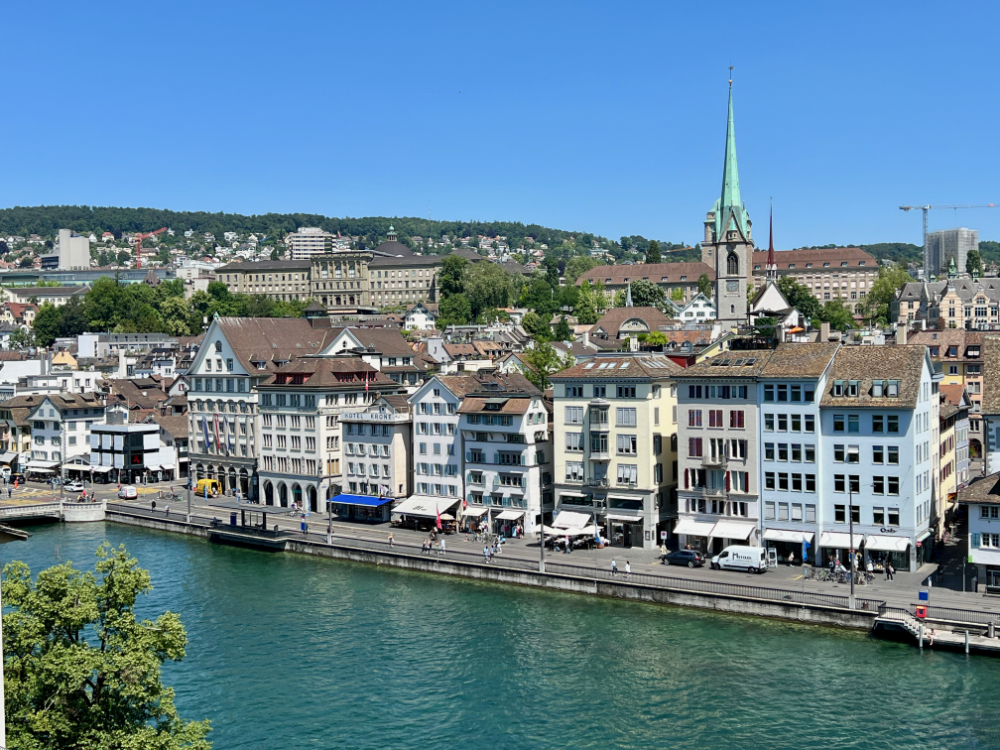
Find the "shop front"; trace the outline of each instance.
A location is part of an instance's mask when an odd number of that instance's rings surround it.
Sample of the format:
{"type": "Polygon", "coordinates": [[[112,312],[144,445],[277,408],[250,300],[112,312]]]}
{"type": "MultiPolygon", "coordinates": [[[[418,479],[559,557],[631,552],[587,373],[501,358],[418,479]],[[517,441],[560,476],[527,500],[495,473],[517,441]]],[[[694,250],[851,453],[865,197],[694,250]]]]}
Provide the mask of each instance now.
{"type": "Polygon", "coordinates": [[[851,549],[861,552],[864,544],[864,535],[855,533],[853,537],[853,546],[851,542],[851,535],[846,532],[821,532],[816,565],[828,566],[831,561],[838,560],[845,568],[849,567],[849,558],[851,549]]]}
{"type": "Polygon", "coordinates": [[[389,521],[392,498],[347,494],[340,494],[327,501],[332,507],[332,512],[337,516],[338,520],[365,523],[383,523],[389,521]]]}
{"type": "Polygon", "coordinates": [[[778,560],[790,564],[801,564],[805,561],[811,562],[809,553],[814,537],[814,533],[793,530],[774,528],[769,528],[764,530],[762,537],[768,549],[774,549],[778,560]]]}
{"type": "Polygon", "coordinates": [[[717,522],[710,533],[711,547],[711,554],[717,554],[729,546],[757,546],[756,532],[757,524],[728,519],[724,519],[717,522]]]}
{"type": "Polygon", "coordinates": [[[885,563],[890,560],[894,569],[906,571],[910,569],[910,548],[911,542],[910,538],[882,535],[868,535],[865,542],[865,552],[866,558],[871,560],[876,570],[880,572],[884,570],[885,563]]]}
{"type": "Polygon", "coordinates": [[[429,530],[437,527],[439,519],[441,523],[441,530],[450,533],[457,530],[456,519],[452,513],[460,501],[456,498],[437,498],[415,495],[401,502],[391,509],[391,518],[393,525],[420,530],[429,530]]]}
{"type": "Polygon", "coordinates": [[[462,510],[460,515],[461,525],[461,529],[469,533],[478,533],[482,531],[488,531],[488,509],[480,506],[470,506],[462,510]]]}
{"type": "Polygon", "coordinates": [[[643,546],[643,519],[635,516],[608,512],[605,517],[606,525],[606,536],[611,546],[627,548],[643,546]]]}
{"type": "Polygon", "coordinates": [[[506,538],[514,538],[516,529],[523,528],[523,520],[525,515],[525,511],[513,510],[504,510],[494,518],[496,532],[506,538]]]}
{"type": "Polygon", "coordinates": [[[709,542],[712,531],[716,525],[714,521],[703,521],[687,518],[678,521],[673,530],[673,534],[680,537],[680,544],[681,548],[697,550],[707,554],[709,547],[709,542]]]}

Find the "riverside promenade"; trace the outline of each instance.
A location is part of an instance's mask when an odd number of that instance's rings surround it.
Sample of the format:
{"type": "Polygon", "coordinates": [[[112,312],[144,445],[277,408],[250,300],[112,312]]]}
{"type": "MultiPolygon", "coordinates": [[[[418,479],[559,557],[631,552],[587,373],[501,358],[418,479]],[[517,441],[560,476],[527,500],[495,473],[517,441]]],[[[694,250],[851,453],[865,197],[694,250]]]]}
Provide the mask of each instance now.
{"type": "MultiPolygon", "coordinates": [[[[801,567],[781,565],[761,574],[662,565],[657,552],[617,548],[559,553],[545,550],[545,576],[539,576],[539,547],[536,539],[510,540],[490,564],[485,562],[481,544],[461,533],[444,536],[446,547],[445,555],[421,549],[427,533],[395,528],[384,524],[373,526],[333,522],[332,545],[327,545],[327,519],[316,514],[306,517],[306,532],[301,531],[302,515],[271,506],[246,505],[248,512],[267,511],[268,545],[290,551],[501,582],[665,603],[870,629],[881,607],[913,612],[926,579],[937,567],[929,564],[916,573],[897,573],[894,582],[878,577],[872,584],[855,586],[856,606],[849,609],[849,585],[803,579],[801,567]],[[611,561],[617,561],[618,575],[612,574],[611,561]],[[633,573],[625,577],[626,562],[633,573]],[[388,544],[389,532],[393,534],[393,547],[388,544]]],[[[193,501],[191,527],[186,529],[186,500],[158,501],[155,511],[148,500],[110,503],[108,520],[210,537],[214,530],[223,534],[246,534],[251,544],[256,531],[229,526],[229,511],[193,501]]],[[[944,621],[1000,625],[1000,600],[981,594],[931,588],[929,618],[944,621]]]]}

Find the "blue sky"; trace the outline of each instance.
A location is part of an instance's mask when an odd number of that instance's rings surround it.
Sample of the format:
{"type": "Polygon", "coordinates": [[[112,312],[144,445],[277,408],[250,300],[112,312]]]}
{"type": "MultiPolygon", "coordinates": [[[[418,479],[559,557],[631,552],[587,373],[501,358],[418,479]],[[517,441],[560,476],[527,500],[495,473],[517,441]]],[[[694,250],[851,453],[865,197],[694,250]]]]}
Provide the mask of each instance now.
{"type": "MultiPolygon", "coordinates": [[[[1000,204],[997,124],[1000,107],[994,49],[1000,5],[993,3],[572,3],[255,2],[81,3],[3,3],[6,111],[0,120],[0,206],[74,203],[250,213],[303,211],[335,216],[418,215],[441,219],[507,219],[616,237],[632,234],[694,244],[721,185],[728,65],[734,65],[736,128],[742,190],[760,245],[766,246],[768,197],[774,196],[776,247],[920,240],[920,214],[899,212],[899,204],[1000,204]]],[[[986,239],[1000,239],[999,209],[931,212],[931,227],[972,226],[986,239]]]]}

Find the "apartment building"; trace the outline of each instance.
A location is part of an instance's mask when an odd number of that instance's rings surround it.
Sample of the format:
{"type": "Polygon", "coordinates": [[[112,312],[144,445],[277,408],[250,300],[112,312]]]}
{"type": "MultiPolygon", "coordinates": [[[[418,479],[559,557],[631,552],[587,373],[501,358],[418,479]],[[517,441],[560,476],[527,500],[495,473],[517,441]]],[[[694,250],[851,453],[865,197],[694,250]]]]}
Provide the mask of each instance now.
{"type": "MultiPolygon", "coordinates": [[[[288,362],[257,386],[260,418],[259,477],[263,504],[287,507],[292,503],[313,513],[322,510],[320,502],[340,494],[343,472],[340,415],[345,412],[355,413],[385,395],[394,394],[399,387],[387,377],[357,358],[303,356],[288,362]]],[[[347,481],[359,481],[368,475],[363,466],[352,462],[348,467],[347,481]]]]}
{"type": "Polygon", "coordinates": [[[763,447],[759,452],[763,481],[760,491],[763,508],[761,519],[762,538],[767,546],[775,549],[778,559],[800,561],[810,559],[820,535],[822,461],[820,399],[826,388],[827,375],[840,345],[835,343],[780,344],[762,369],[757,388],[761,412],[759,439],[763,447]]]}
{"type": "Polygon", "coordinates": [[[26,465],[26,470],[41,473],[56,473],[61,465],[72,457],[90,453],[91,426],[105,422],[105,404],[95,393],[81,394],[59,393],[36,397],[37,402],[26,415],[31,425],[31,458],[26,465]]]}
{"type": "Polygon", "coordinates": [[[899,325],[911,325],[921,322],[925,327],[987,331],[1000,330],[1000,279],[993,278],[973,279],[958,279],[953,271],[947,281],[926,283],[914,282],[905,284],[897,295],[893,306],[892,317],[899,325]]]}
{"type": "Polygon", "coordinates": [[[978,251],[979,239],[977,230],[962,227],[953,229],[933,231],[926,234],[925,262],[926,272],[934,276],[947,269],[953,263],[959,273],[965,273],[967,266],[968,254],[974,250],[978,251]]]}
{"type": "MultiPolygon", "coordinates": [[[[527,534],[535,533],[545,510],[551,509],[552,445],[548,412],[541,392],[519,372],[506,375],[494,375],[477,380],[477,386],[466,394],[458,410],[463,447],[464,469],[463,473],[466,489],[464,516],[477,518],[494,531],[505,531],[508,537],[515,524],[522,524],[527,534]]],[[[426,474],[430,464],[425,464],[417,457],[415,466],[418,477],[426,474]]]]}
{"type": "Polygon", "coordinates": [[[440,271],[444,256],[436,255],[423,255],[419,256],[411,254],[407,256],[393,257],[380,257],[371,261],[368,271],[371,287],[371,304],[377,307],[408,308],[419,302],[437,302],[437,275],[440,271]]]}
{"type": "Polygon", "coordinates": [[[290,233],[285,238],[285,244],[289,249],[292,260],[297,261],[309,259],[311,256],[331,253],[338,238],[333,234],[316,227],[299,227],[295,233],[290,233]]]}
{"type": "Polygon", "coordinates": [[[815,560],[819,565],[835,554],[846,564],[849,549],[863,549],[865,557],[890,557],[897,569],[914,571],[921,564],[930,560],[937,534],[943,526],[939,476],[939,380],[925,346],[852,346],[841,348],[834,358],[821,399],[819,484],[822,499],[818,516],[820,534],[815,560]],[[853,522],[853,543],[847,530],[853,522]]]}
{"type": "Polygon", "coordinates": [[[390,521],[390,513],[394,500],[406,499],[412,492],[412,472],[410,464],[412,439],[412,416],[409,403],[404,395],[383,395],[365,408],[340,413],[342,455],[346,466],[346,479],[343,483],[342,492],[331,499],[334,511],[341,520],[372,522],[390,521]]]}
{"type": "Polygon", "coordinates": [[[653,282],[665,290],[668,299],[678,306],[686,305],[698,295],[698,280],[703,274],[714,284],[716,277],[716,270],[710,265],[703,262],[682,262],[676,263],[642,264],[614,266],[598,266],[580,275],[575,282],[578,287],[587,279],[593,287],[598,281],[604,285],[605,293],[610,303],[619,291],[626,290],[631,282],[642,280],[653,282]]]}
{"type": "Polygon", "coordinates": [[[970,422],[969,418],[970,402],[963,386],[959,384],[940,384],[939,389],[940,398],[939,409],[939,457],[940,489],[944,511],[946,517],[953,511],[958,489],[967,484],[970,479],[970,422]]]}
{"type": "Polygon", "coordinates": [[[3,451],[0,455],[0,464],[11,467],[12,470],[22,470],[25,463],[30,459],[32,447],[30,414],[40,402],[43,397],[39,395],[15,396],[0,403],[0,441],[3,451]]]}
{"type": "Polygon", "coordinates": [[[200,347],[184,377],[188,387],[190,464],[195,478],[217,478],[227,492],[238,486],[244,497],[255,499],[259,497],[256,469],[260,446],[260,427],[257,388],[296,358],[316,353],[327,346],[333,337],[328,321],[283,318],[217,318],[211,321],[200,347]]]}
{"type": "Polygon", "coordinates": [[[714,553],[731,544],[760,546],[760,497],[758,427],[758,381],[772,355],[772,350],[728,351],[701,361],[676,375],[678,416],[678,459],[680,483],[678,490],[677,522],[673,529],[679,545],[714,553]]]}
{"type": "Polygon", "coordinates": [[[413,415],[412,459],[414,494],[392,509],[392,514],[407,523],[418,525],[436,521],[437,514],[446,514],[453,518],[458,518],[460,504],[465,497],[465,482],[462,474],[463,460],[463,447],[458,410],[465,396],[481,388],[481,381],[473,374],[464,375],[434,376],[417,389],[408,399],[413,415]]]}
{"type": "Polygon", "coordinates": [[[958,502],[967,506],[969,521],[967,555],[966,561],[970,563],[967,582],[971,590],[977,593],[982,590],[979,586],[985,586],[985,593],[1000,594],[1000,474],[993,473],[975,481],[969,486],[959,491],[958,502]]]}
{"type": "Polygon", "coordinates": [[[678,397],[670,378],[682,372],[680,367],[667,358],[656,354],[620,353],[609,355],[600,354],[551,377],[554,393],[554,510],[588,515],[611,545],[655,549],[660,543],[662,532],[668,532],[675,512],[677,425],[675,416],[678,397]]]}
{"type": "Polygon", "coordinates": [[[921,331],[908,335],[909,344],[926,346],[933,363],[940,368],[942,376],[941,386],[963,385],[970,403],[968,415],[969,425],[969,458],[979,460],[983,454],[983,434],[982,405],[985,361],[983,356],[986,333],[982,331],[970,331],[962,329],[946,329],[921,331]]]}
{"type": "MultiPolygon", "coordinates": [[[[790,276],[811,291],[814,297],[821,302],[839,299],[855,313],[861,312],[862,302],[870,291],[878,273],[878,262],[873,256],[855,246],[842,248],[804,249],[774,252],[778,276],[790,276]]],[[[753,256],[753,282],[758,288],[766,282],[767,251],[754,251],[753,256]]]]}

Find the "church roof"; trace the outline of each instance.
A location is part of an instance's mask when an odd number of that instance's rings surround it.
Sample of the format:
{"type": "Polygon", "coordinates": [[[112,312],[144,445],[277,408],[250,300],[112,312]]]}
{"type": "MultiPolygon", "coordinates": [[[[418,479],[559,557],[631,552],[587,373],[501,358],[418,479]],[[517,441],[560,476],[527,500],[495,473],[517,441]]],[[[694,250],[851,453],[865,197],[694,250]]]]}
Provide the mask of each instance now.
{"type": "Polygon", "coordinates": [[[732,86],[730,81],[727,128],[722,191],[716,214],[716,237],[722,240],[725,232],[734,229],[738,230],[744,238],[749,238],[748,216],[741,198],[737,162],[733,108],[732,86]]]}

